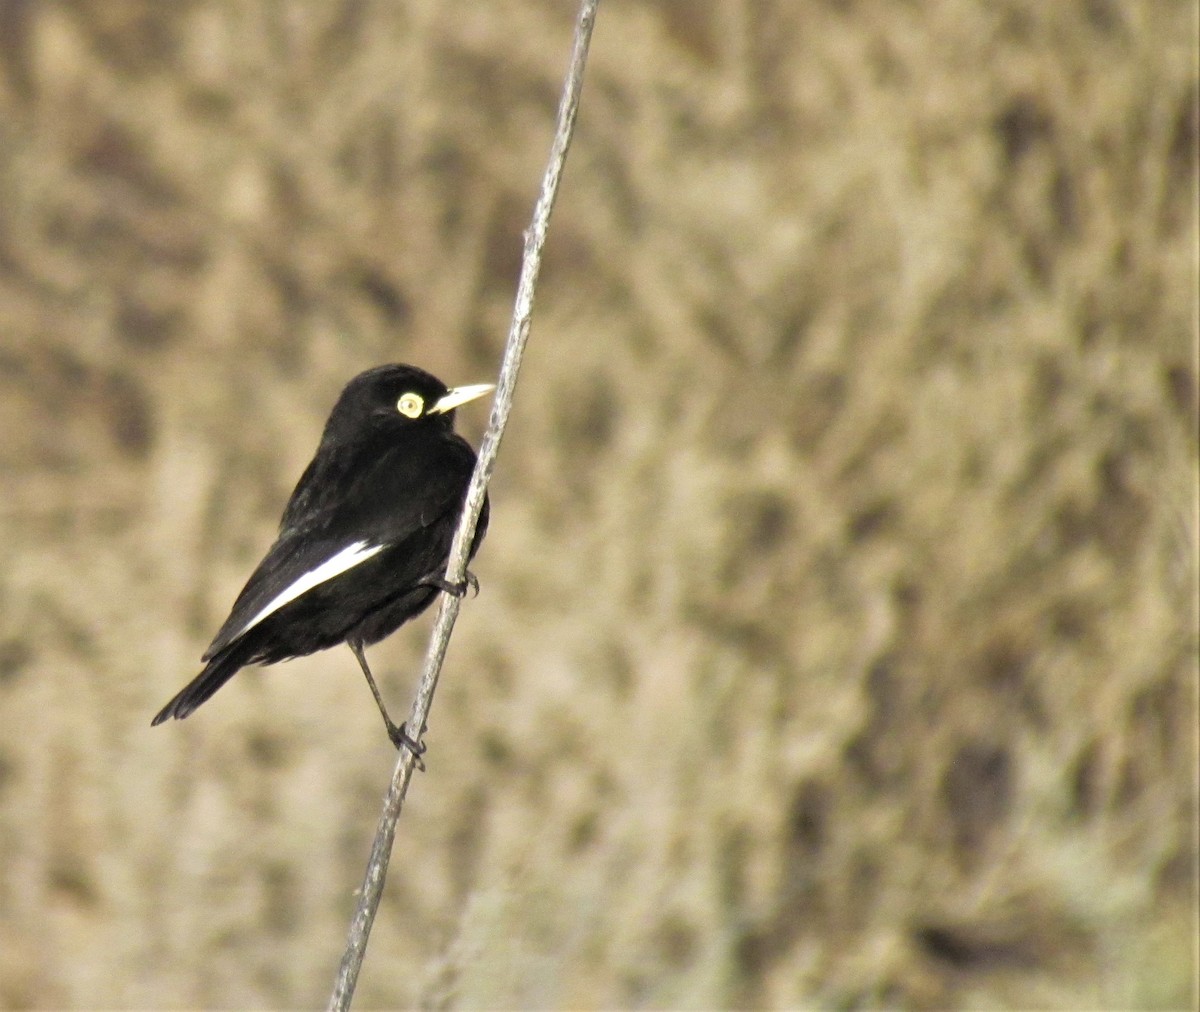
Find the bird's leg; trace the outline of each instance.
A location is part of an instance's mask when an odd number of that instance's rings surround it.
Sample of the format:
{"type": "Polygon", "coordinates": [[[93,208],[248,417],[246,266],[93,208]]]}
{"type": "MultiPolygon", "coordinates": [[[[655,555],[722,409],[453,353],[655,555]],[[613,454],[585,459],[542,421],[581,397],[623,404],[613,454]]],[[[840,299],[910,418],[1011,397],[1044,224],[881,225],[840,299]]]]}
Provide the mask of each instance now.
{"type": "Polygon", "coordinates": [[[382,697],[368,666],[363,645],[360,641],[350,640],[348,644],[358,661],[385,723],[390,740],[397,749],[406,748],[413,754],[417,769],[424,771],[425,767],[422,756],[426,750],[425,744],[412,738],[408,733],[404,724],[396,725],[389,716],[382,697]]]}
{"type": "Polygon", "coordinates": [[[419,585],[433,587],[459,598],[464,597],[468,588],[473,591],[474,596],[478,596],[479,590],[479,582],[476,576],[468,570],[464,581],[457,583],[453,583],[437,575],[432,575],[421,580],[419,585]]]}

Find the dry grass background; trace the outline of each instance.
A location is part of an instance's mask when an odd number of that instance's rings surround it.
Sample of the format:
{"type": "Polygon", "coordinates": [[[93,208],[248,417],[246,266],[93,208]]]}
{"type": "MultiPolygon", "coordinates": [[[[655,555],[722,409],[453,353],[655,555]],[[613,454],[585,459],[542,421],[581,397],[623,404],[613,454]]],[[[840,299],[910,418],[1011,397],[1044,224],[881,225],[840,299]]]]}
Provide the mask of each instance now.
{"type": "MultiPolygon", "coordinates": [[[[578,132],[552,232],[526,371],[493,488],[494,518],[431,719],[429,772],[415,783],[358,995],[358,1007],[1185,1007],[1196,1002],[1197,13],[1193,2],[603,0],[578,132]]],[[[382,360],[413,361],[459,383],[493,374],[569,42],[573,2],[48,2],[0,4],[0,1005],[7,1007],[313,1007],[326,999],[393,755],[348,650],[240,676],[189,722],[150,730],[149,716],[182,684],[264,546],[341,383],[382,360]]],[[[374,651],[395,709],[406,710],[429,620],[374,651]]],[[[476,439],[486,412],[463,419],[476,439]]]]}

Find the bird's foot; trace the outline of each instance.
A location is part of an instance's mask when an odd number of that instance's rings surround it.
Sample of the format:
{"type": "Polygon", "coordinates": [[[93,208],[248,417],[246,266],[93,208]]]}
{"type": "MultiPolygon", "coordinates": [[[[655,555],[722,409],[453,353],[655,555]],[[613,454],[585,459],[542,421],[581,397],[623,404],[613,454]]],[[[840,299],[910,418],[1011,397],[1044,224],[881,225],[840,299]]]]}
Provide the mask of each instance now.
{"type": "MultiPolygon", "coordinates": [[[[396,750],[407,749],[413,754],[416,768],[420,771],[424,772],[426,768],[422,757],[428,749],[424,742],[409,735],[406,728],[406,724],[397,725],[388,720],[387,725],[387,733],[396,750]]],[[[427,725],[422,727],[422,735],[427,729],[427,725]]]]}
{"type": "Polygon", "coordinates": [[[422,585],[434,587],[451,595],[460,598],[464,597],[468,588],[473,592],[473,596],[478,596],[479,590],[479,582],[476,576],[468,570],[464,581],[453,583],[441,577],[435,576],[428,577],[421,581],[422,585]]]}

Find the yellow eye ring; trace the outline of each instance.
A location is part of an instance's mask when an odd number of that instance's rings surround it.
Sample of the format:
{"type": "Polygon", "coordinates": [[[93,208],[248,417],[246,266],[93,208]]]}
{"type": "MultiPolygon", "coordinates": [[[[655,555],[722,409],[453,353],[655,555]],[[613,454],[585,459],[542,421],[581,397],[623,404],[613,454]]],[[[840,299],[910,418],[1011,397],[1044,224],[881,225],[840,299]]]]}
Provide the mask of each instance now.
{"type": "Polygon", "coordinates": [[[415,393],[410,392],[402,395],[397,402],[397,410],[403,415],[411,419],[417,418],[423,413],[424,407],[424,399],[415,393]]]}

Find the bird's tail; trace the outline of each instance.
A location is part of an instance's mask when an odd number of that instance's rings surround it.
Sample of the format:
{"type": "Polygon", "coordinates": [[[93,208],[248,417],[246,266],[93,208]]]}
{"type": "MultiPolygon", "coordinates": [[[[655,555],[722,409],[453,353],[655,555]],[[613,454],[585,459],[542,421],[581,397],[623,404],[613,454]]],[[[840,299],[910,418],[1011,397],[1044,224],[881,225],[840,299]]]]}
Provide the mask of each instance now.
{"type": "Polygon", "coordinates": [[[150,722],[153,727],[171,718],[184,719],[207,700],[247,663],[246,651],[237,649],[239,642],[211,659],[200,673],[166,704],[150,722]]]}

